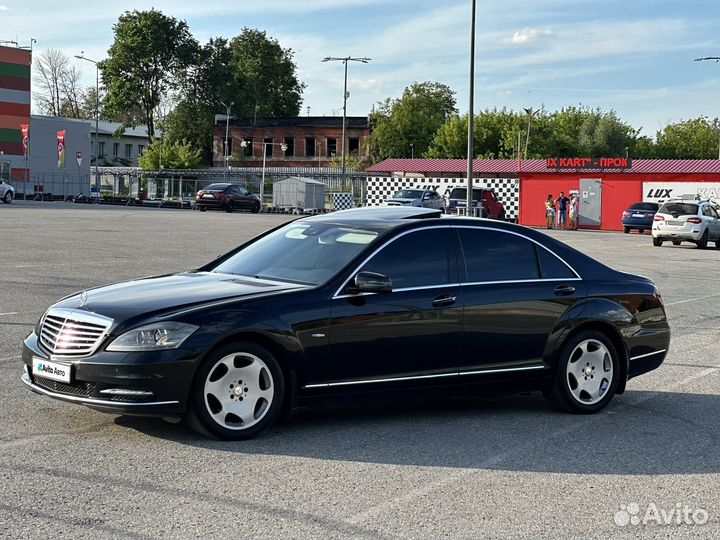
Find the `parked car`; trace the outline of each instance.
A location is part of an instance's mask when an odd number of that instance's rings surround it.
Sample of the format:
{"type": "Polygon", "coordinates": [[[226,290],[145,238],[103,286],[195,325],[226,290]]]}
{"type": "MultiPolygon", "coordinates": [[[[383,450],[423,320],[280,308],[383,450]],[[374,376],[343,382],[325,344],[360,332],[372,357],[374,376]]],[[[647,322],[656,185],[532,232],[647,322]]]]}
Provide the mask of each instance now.
{"type": "MultiPolygon", "coordinates": [[[[482,217],[485,217],[500,220],[505,220],[505,210],[503,205],[497,198],[493,191],[485,188],[473,188],[472,193],[472,206],[477,208],[479,201],[482,201],[482,217]]],[[[467,186],[460,185],[448,187],[446,194],[446,211],[449,213],[456,213],[458,209],[467,207],[467,186]]]]}
{"type": "Polygon", "coordinates": [[[244,439],[259,433],[291,408],[352,395],[372,402],[380,395],[470,393],[518,388],[540,390],[557,409],[577,413],[595,413],[607,405],[615,394],[624,392],[627,380],[658,367],[667,354],[670,332],[661,296],[650,279],[616,271],[538,231],[512,224],[471,218],[440,219],[440,210],[405,208],[362,208],[296,220],[267,232],[202,267],[192,271],[93,288],[58,301],[45,312],[22,346],[23,383],[37,393],[111,413],[181,417],[199,432],[228,439],[244,439]]]}
{"type": "Polygon", "coordinates": [[[630,233],[631,229],[636,229],[640,233],[644,233],[644,231],[652,229],[654,217],[659,208],[659,204],[654,202],[636,202],[622,213],[622,224],[624,229],[624,233],[630,233]]]}
{"type": "Polygon", "coordinates": [[[673,199],[664,203],[655,215],[652,229],[653,245],[659,247],[667,240],[671,241],[675,245],[679,245],[684,241],[692,242],[702,249],[706,248],[709,241],[715,241],[715,248],[720,248],[720,216],[715,205],[707,201],[698,201],[683,199],[673,199]]]}
{"type": "Polygon", "coordinates": [[[207,186],[198,191],[195,204],[200,211],[205,211],[209,208],[216,208],[223,209],[227,212],[231,212],[236,209],[250,210],[254,213],[258,213],[261,208],[261,202],[259,196],[251,193],[242,185],[227,183],[215,183],[207,186]]]}
{"type": "Polygon", "coordinates": [[[431,208],[444,210],[445,205],[445,201],[441,195],[434,190],[428,189],[403,189],[394,194],[392,198],[388,199],[385,204],[387,206],[409,206],[431,208]]]}
{"type": "Polygon", "coordinates": [[[0,179],[0,198],[4,204],[10,204],[13,200],[15,196],[15,188],[11,185],[3,180],[0,179]]]}

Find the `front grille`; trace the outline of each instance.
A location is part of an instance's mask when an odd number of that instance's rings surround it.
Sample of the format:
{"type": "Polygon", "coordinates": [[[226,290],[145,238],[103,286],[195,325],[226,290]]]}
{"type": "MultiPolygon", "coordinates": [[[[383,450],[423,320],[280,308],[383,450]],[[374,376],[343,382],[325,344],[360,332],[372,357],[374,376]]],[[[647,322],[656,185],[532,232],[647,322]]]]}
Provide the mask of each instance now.
{"type": "Polygon", "coordinates": [[[113,320],[96,314],[66,309],[55,308],[48,311],[42,321],[39,338],[41,346],[51,354],[68,357],[79,357],[91,355],[100,344],[112,324],[113,320]]]}
{"type": "Polygon", "coordinates": [[[87,397],[91,396],[94,392],[96,387],[95,383],[85,382],[66,383],[34,375],[31,375],[31,381],[36,385],[56,393],[87,397]]]}

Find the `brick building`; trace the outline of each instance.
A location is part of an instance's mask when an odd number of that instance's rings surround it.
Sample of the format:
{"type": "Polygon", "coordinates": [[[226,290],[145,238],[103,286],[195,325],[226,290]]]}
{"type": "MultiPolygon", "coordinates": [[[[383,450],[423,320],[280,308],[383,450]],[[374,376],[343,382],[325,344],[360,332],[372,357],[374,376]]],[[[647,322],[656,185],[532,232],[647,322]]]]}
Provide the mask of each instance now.
{"type": "MultiPolygon", "coordinates": [[[[302,117],[258,118],[230,118],[228,142],[229,165],[255,167],[262,166],[264,150],[267,167],[329,167],[333,155],[340,155],[342,151],[342,117],[312,116],[302,117]],[[283,144],[287,147],[284,152],[282,148],[283,144]]],[[[370,131],[368,117],[346,117],[346,155],[365,157],[367,152],[365,141],[370,131]]],[[[224,144],[226,125],[225,117],[218,115],[215,128],[213,151],[213,166],[224,167],[224,144]]]]}

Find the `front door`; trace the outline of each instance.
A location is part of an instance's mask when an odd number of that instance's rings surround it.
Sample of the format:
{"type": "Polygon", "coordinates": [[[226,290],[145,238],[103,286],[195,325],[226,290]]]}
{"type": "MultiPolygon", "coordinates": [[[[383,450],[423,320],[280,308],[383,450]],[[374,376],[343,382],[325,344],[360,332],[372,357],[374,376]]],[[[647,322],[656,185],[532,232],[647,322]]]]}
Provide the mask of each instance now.
{"type": "Polygon", "coordinates": [[[369,382],[379,379],[418,377],[438,378],[456,373],[461,340],[461,292],[458,284],[456,262],[456,246],[449,227],[436,227],[408,232],[387,244],[358,270],[380,273],[390,277],[393,284],[393,292],[358,295],[342,291],[332,300],[330,336],[331,382],[349,384],[369,382]]]}
{"type": "Polygon", "coordinates": [[[602,203],[602,179],[580,179],[580,187],[578,208],[579,226],[597,227],[601,227],[602,203]]]}

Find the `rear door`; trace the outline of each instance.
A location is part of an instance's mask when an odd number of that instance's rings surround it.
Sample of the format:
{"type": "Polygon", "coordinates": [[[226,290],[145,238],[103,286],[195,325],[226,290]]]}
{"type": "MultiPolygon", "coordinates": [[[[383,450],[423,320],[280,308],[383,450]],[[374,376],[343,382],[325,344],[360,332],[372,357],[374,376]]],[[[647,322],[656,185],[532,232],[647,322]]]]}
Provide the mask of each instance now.
{"type": "Polygon", "coordinates": [[[549,336],[564,312],[586,294],[583,282],[573,270],[553,253],[526,237],[506,230],[471,227],[457,227],[462,253],[460,261],[460,274],[463,292],[463,344],[460,362],[460,372],[495,370],[533,369],[542,367],[545,347],[549,336]]]}

